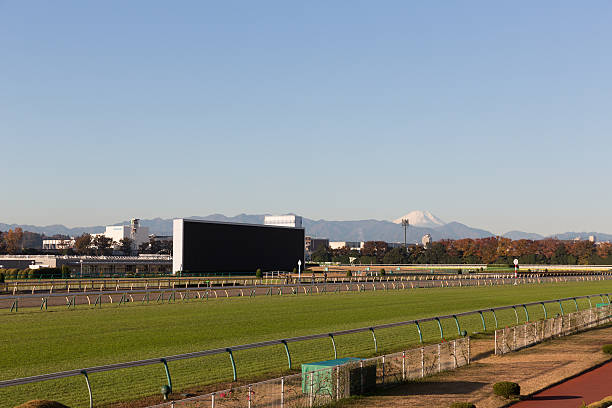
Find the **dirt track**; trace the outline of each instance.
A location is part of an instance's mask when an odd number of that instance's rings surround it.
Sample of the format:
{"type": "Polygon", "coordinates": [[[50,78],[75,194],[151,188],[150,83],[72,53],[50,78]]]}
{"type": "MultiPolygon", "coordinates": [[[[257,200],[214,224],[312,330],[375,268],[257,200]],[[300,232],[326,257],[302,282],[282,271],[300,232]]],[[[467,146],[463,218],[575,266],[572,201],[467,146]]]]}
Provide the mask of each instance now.
{"type": "MultiPolygon", "coordinates": [[[[612,326],[558,339],[552,340],[525,350],[500,356],[493,355],[493,341],[489,339],[477,340],[472,341],[473,364],[467,367],[430,377],[423,381],[417,381],[386,390],[374,396],[346,402],[342,406],[393,407],[424,407],[431,408],[448,407],[452,402],[467,401],[475,403],[478,408],[497,408],[506,405],[509,401],[493,395],[492,386],[497,381],[513,381],[521,384],[521,395],[528,395],[608,360],[610,356],[601,352],[601,345],[612,342],[612,326]]],[[[582,400],[574,400],[576,408],[582,400]]]]}

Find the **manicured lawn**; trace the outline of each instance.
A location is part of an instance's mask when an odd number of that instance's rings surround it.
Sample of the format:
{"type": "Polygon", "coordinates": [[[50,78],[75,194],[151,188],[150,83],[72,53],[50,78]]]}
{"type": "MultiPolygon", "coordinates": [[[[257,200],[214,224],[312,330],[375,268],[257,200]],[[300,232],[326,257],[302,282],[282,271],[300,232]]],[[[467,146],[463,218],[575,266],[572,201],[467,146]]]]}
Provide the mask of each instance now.
{"type": "MultiPolygon", "coordinates": [[[[495,306],[599,293],[612,292],[612,281],[561,284],[423,289],[354,293],[199,300],[166,304],[105,305],[101,310],[80,305],[75,311],[56,307],[46,312],[32,309],[11,314],[6,311],[0,312],[0,376],[2,380],[98,365],[143,359],[294,336],[313,334],[454,313],[495,306]]],[[[162,363],[152,366],[126,369],[90,375],[96,406],[157,393],[166,380],[162,363]]],[[[84,378],[75,377],[15,387],[0,389],[0,405],[9,407],[30,399],[43,398],[58,400],[72,407],[87,406],[88,399],[84,378]]],[[[229,358],[226,354],[215,356],[169,363],[175,391],[215,382],[231,380],[232,372],[229,358]]],[[[278,375],[287,371],[287,359],[282,345],[262,349],[234,352],[239,379],[264,374],[278,375]]],[[[419,341],[415,326],[377,331],[379,353],[414,347],[419,341]]],[[[290,344],[294,368],[299,368],[300,363],[334,358],[330,339],[290,344]]],[[[336,337],[339,357],[365,357],[374,353],[371,333],[336,337]]],[[[471,332],[483,330],[480,316],[461,318],[461,327],[471,332]]],[[[425,341],[439,341],[440,333],[436,323],[427,323],[422,326],[425,341]]],[[[517,323],[514,311],[498,312],[499,325],[503,326],[517,323]]],[[[442,321],[446,338],[457,337],[455,321],[442,321]]],[[[531,320],[543,317],[542,307],[529,308],[531,320]]],[[[493,315],[485,314],[488,330],[494,327],[493,315]]],[[[576,310],[571,300],[563,305],[566,312],[576,310]]],[[[559,306],[548,306],[549,315],[559,313],[559,306]]],[[[588,307],[588,301],[580,301],[580,308],[588,307]]],[[[526,317],[519,310],[519,316],[522,322],[526,317]]]]}

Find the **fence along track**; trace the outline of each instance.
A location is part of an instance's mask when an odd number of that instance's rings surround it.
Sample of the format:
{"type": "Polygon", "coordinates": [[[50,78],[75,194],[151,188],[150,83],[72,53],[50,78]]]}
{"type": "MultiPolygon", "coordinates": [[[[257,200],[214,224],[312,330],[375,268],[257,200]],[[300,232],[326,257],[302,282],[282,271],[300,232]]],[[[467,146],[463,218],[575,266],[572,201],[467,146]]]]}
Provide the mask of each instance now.
{"type": "MultiPolygon", "coordinates": [[[[232,369],[233,381],[237,381],[237,372],[233,352],[277,345],[283,345],[287,356],[289,369],[291,369],[291,353],[290,344],[319,339],[330,339],[334,354],[337,355],[335,337],[358,333],[370,332],[373,338],[372,349],[377,350],[375,333],[378,330],[396,327],[413,325],[418,332],[421,344],[423,340],[421,332],[421,324],[428,322],[436,322],[440,332],[440,338],[445,339],[442,321],[455,321],[457,329],[457,336],[462,334],[459,318],[467,316],[480,316],[484,331],[488,330],[483,315],[487,313],[494,315],[498,311],[513,309],[516,313],[517,308],[524,308],[527,312],[527,307],[558,303],[562,314],[564,314],[562,302],[574,301],[577,310],[578,308],[577,299],[588,299],[590,305],[592,297],[599,297],[603,302],[604,296],[609,299],[609,294],[592,295],[575,297],[490,308],[453,314],[379,325],[319,334],[266,341],[262,342],[213,349],[196,352],[107,365],[84,368],[8,380],[0,381],[0,388],[8,387],[77,376],[84,376],[91,396],[91,387],[87,375],[97,373],[135,367],[147,366],[157,364],[163,364],[167,378],[168,386],[172,389],[172,382],[168,362],[176,361],[223,354],[228,354],[232,369]]],[[[525,317],[529,319],[528,312],[525,317]]]]}
{"type": "Polygon", "coordinates": [[[143,303],[171,301],[176,301],[176,295],[181,300],[197,299],[208,300],[209,298],[269,296],[280,295],[306,295],[328,293],[353,292],[384,290],[402,290],[420,288],[506,285],[511,284],[529,284],[560,283],[576,281],[592,281],[612,279],[612,276],[600,276],[562,277],[532,278],[505,278],[433,280],[399,280],[376,278],[369,281],[354,280],[345,282],[314,284],[280,285],[261,285],[193,288],[139,289],[121,290],[117,286],[115,290],[87,290],[87,286],[81,289],[74,288],[72,291],[56,293],[43,293],[0,295],[0,309],[10,309],[10,311],[18,311],[20,307],[34,307],[40,306],[41,310],[47,310],[49,306],[59,306],[76,307],[77,303],[101,307],[103,303],[111,303],[116,302],[119,306],[124,303],[139,301],[143,303]],[[113,300],[113,296],[120,296],[120,300],[113,300]],[[134,300],[134,294],[139,298],[134,300]]]}
{"type": "Polygon", "coordinates": [[[361,394],[377,389],[392,386],[410,380],[426,377],[443,371],[455,369],[469,364],[470,360],[469,336],[451,341],[358,361],[310,372],[306,374],[297,374],[260,382],[185,399],[155,405],[148,408],[163,408],[170,407],[181,408],[209,406],[213,408],[255,407],[278,408],[318,407],[326,405],[352,395],[361,394]],[[375,374],[374,382],[369,374],[375,374]]]}
{"type": "Polygon", "coordinates": [[[548,339],[570,335],[591,328],[612,322],[612,307],[608,304],[588,309],[533,322],[528,322],[524,324],[500,329],[495,331],[495,355],[501,355],[532,346],[548,339]]]}
{"type": "MultiPolygon", "coordinates": [[[[288,285],[300,285],[296,278],[291,277],[283,278],[237,278],[233,279],[212,277],[210,278],[167,278],[152,280],[145,278],[89,279],[73,279],[9,281],[0,286],[0,290],[16,295],[26,292],[42,293],[46,291],[50,293],[57,292],[82,292],[88,289],[104,291],[114,290],[119,291],[138,290],[194,288],[203,288],[252,287],[288,285]],[[285,283],[274,283],[278,281],[285,281],[285,283]]],[[[505,284],[515,282],[513,274],[503,273],[480,273],[463,275],[453,274],[402,275],[398,276],[391,274],[379,276],[330,277],[326,281],[319,276],[313,280],[306,275],[302,277],[301,284],[333,284],[391,283],[433,281],[439,284],[441,281],[452,282],[462,281],[464,285],[470,285],[470,282],[479,281],[482,286],[505,280],[505,284]]],[[[580,274],[564,276],[548,276],[537,273],[520,273],[518,281],[529,280],[534,283],[539,280],[543,282],[558,282],[612,279],[612,273],[602,273],[596,274],[580,274]]]]}

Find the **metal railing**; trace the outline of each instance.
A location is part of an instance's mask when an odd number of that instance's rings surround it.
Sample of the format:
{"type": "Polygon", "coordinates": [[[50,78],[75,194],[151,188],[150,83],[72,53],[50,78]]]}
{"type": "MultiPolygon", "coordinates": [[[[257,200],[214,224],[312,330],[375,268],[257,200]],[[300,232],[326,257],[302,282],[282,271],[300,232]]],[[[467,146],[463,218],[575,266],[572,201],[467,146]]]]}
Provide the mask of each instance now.
{"type": "Polygon", "coordinates": [[[149,408],[163,408],[167,407],[178,408],[196,407],[227,408],[239,407],[262,408],[297,408],[325,406],[353,395],[359,395],[399,384],[406,381],[422,378],[441,372],[458,368],[470,364],[470,337],[460,339],[366,359],[358,359],[345,363],[322,369],[291,375],[197,396],[166,402],[149,408]]]}
{"type": "Polygon", "coordinates": [[[584,276],[579,277],[515,278],[510,277],[471,279],[465,280],[457,279],[409,280],[404,277],[388,277],[352,278],[346,281],[338,279],[330,279],[330,283],[325,284],[309,283],[290,285],[246,285],[249,280],[244,280],[245,286],[224,286],[218,287],[210,286],[206,281],[183,281],[184,288],[173,285],[169,288],[158,288],[148,289],[120,288],[118,284],[114,289],[102,290],[107,286],[101,282],[100,290],[96,290],[94,281],[91,288],[67,284],[67,292],[52,293],[55,287],[51,286],[48,293],[36,292],[37,286],[32,287],[31,294],[17,294],[17,287],[13,287],[13,294],[0,295],[0,309],[5,308],[17,312],[23,305],[22,301],[30,299],[30,307],[35,307],[32,300],[40,298],[40,310],[48,310],[49,299],[65,298],[67,308],[76,307],[78,297],[86,304],[94,307],[101,307],[104,300],[108,295],[108,303],[113,303],[113,295],[122,297],[116,302],[120,305],[131,302],[139,301],[148,303],[152,300],[156,302],[175,301],[178,293],[180,300],[199,299],[208,300],[209,298],[254,296],[292,295],[322,293],[360,292],[382,290],[395,290],[440,287],[475,286],[487,286],[513,284],[556,283],[562,282],[607,280],[612,278],[607,276],[584,276]],[[195,286],[197,282],[197,287],[189,286],[190,282],[195,286]],[[140,299],[134,299],[139,294],[140,299]]]}
{"type": "MultiPolygon", "coordinates": [[[[167,288],[183,285],[187,287],[250,286],[266,285],[271,281],[275,282],[283,281],[287,284],[294,284],[304,283],[308,284],[339,283],[397,282],[438,281],[486,281],[504,279],[514,279],[513,273],[501,273],[457,274],[426,274],[404,275],[389,274],[381,276],[363,276],[341,277],[335,276],[325,279],[318,275],[313,279],[307,275],[303,275],[301,281],[292,276],[285,276],[266,279],[253,277],[230,278],[224,277],[207,277],[203,278],[193,277],[126,278],[109,278],[103,279],[95,278],[73,279],[39,279],[17,280],[8,281],[2,285],[5,291],[11,292],[41,290],[60,290],[69,288],[81,290],[88,287],[128,289],[167,288]]],[[[563,281],[563,279],[578,280],[612,279],[612,273],[602,273],[594,275],[548,276],[534,273],[522,273],[518,278],[519,282],[525,279],[538,280],[548,279],[550,282],[563,281]]]]}
{"type": "Polygon", "coordinates": [[[376,336],[376,331],[396,327],[413,325],[417,331],[420,343],[424,344],[421,324],[428,322],[436,322],[439,329],[441,339],[446,339],[442,323],[443,320],[452,320],[456,325],[458,337],[468,334],[461,330],[460,317],[479,315],[483,331],[488,331],[484,315],[486,313],[491,313],[495,320],[495,328],[498,329],[498,320],[496,312],[507,310],[513,310],[516,317],[516,324],[520,324],[517,309],[524,309],[526,321],[530,321],[528,306],[542,306],[545,318],[547,317],[546,304],[558,304],[562,315],[566,315],[562,303],[573,301],[577,312],[579,308],[577,300],[582,299],[588,300],[590,309],[592,305],[591,298],[598,297],[604,302],[604,296],[610,301],[609,293],[581,296],[495,307],[452,314],[358,328],[289,338],[279,339],[234,346],[223,347],[196,352],[147,359],[64,371],[53,373],[0,381],[0,388],[8,387],[44,381],[84,375],[91,398],[91,385],[88,378],[88,374],[96,373],[134,367],[146,366],[156,364],[163,364],[167,378],[169,388],[172,389],[172,382],[168,362],[222,354],[227,354],[230,359],[234,381],[237,381],[237,372],[233,352],[277,345],[283,345],[287,358],[288,368],[292,369],[292,360],[289,344],[312,340],[329,338],[333,349],[334,358],[338,358],[335,338],[345,335],[368,332],[372,335],[374,353],[378,353],[378,346],[376,336]]]}

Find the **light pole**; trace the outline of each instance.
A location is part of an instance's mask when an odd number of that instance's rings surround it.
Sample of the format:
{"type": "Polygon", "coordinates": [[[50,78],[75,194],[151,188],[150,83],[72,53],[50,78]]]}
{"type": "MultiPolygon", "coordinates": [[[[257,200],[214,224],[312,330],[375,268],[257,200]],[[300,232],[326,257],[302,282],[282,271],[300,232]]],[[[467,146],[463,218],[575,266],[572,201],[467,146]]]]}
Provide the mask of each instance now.
{"type": "Polygon", "coordinates": [[[401,223],[404,228],[404,247],[407,248],[407,229],[409,225],[409,219],[402,219],[401,223]]]}
{"type": "Polygon", "coordinates": [[[80,259],[80,276],[82,280],[83,277],[83,261],[84,260],[80,259]]]}
{"type": "Polygon", "coordinates": [[[299,259],[297,263],[298,265],[298,281],[301,282],[301,265],[302,263],[300,259],[299,259]]]}

